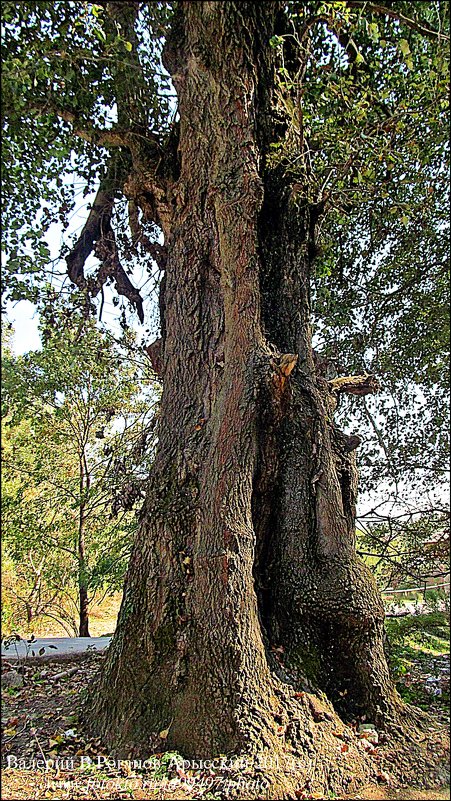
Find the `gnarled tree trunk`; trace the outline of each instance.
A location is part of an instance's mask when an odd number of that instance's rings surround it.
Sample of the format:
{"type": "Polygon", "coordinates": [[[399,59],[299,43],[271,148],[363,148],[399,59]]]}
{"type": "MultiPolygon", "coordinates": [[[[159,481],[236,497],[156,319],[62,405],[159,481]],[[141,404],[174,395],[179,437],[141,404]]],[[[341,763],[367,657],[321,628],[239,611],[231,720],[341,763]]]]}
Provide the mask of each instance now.
{"type": "Polygon", "coordinates": [[[196,2],[179,4],[165,56],[180,102],[179,173],[164,198],[152,198],[153,207],[159,203],[168,254],[164,284],[161,355],[163,378],[158,450],[128,573],[118,625],[100,683],[92,693],[90,719],[96,729],[117,752],[148,755],[150,749],[162,750],[161,731],[166,747],[194,757],[280,746],[277,730],[286,711],[302,720],[309,708],[299,694],[306,689],[323,689],[345,714],[364,714],[379,724],[397,710],[397,700],[389,680],[382,639],[383,608],[372,577],[355,555],[354,528],[356,488],[355,443],[333,426],[333,397],[327,382],[314,371],[310,326],[309,275],[316,224],[321,211],[290,191],[282,173],[269,169],[266,158],[273,133],[272,94],[273,52],[268,43],[278,26],[279,3],[196,2]]]}

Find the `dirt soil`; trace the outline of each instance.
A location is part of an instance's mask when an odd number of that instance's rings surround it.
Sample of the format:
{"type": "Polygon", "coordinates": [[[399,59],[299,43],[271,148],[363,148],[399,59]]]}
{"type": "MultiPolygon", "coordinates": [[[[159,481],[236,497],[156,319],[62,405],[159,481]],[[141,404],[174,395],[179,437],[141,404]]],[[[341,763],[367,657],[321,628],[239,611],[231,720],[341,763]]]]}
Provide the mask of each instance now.
{"type": "MultiPolygon", "coordinates": [[[[174,754],[162,753],[155,756],[151,770],[133,770],[126,764],[119,767],[108,765],[99,741],[86,739],[78,722],[77,709],[85,689],[104,659],[104,655],[91,653],[75,659],[20,665],[19,679],[15,668],[2,659],[2,758],[3,764],[2,799],[115,799],[219,799],[230,797],[218,787],[213,771],[198,772],[174,768],[174,754]],[[12,683],[21,684],[23,679],[23,686],[6,686],[12,683]],[[96,764],[100,755],[101,765],[96,764]]],[[[383,738],[371,748],[368,758],[374,760],[376,782],[345,798],[370,801],[374,799],[421,799],[433,801],[450,798],[449,788],[442,788],[447,760],[446,725],[442,725],[425,749],[424,758],[418,765],[418,775],[414,777],[407,763],[403,774],[403,759],[389,740],[383,738]]],[[[303,799],[324,797],[301,788],[295,797],[303,799]]],[[[324,798],[338,798],[331,793],[324,798]]]]}
{"type": "Polygon", "coordinates": [[[450,800],[450,787],[433,790],[408,790],[408,789],[393,791],[387,793],[383,793],[380,788],[375,788],[367,788],[364,795],[359,796],[366,801],[372,801],[378,799],[396,799],[404,801],[440,801],[443,799],[450,800]]]}

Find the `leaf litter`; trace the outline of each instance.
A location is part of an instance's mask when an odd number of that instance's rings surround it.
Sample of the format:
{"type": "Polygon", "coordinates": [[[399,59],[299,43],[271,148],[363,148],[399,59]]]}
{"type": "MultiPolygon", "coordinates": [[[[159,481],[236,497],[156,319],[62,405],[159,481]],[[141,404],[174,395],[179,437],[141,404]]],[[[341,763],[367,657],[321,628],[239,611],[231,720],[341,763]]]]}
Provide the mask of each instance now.
{"type": "MultiPolygon", "coordinates": [[[[230,797],[222,791],[224,775],[211,770],[190,770],[180,766],[180,755],[165,752],[153,756],[152,770],[140,769],[134,770],[125,762],[118,768],[108,762],[100,740],[86,738],[79,720],[77,709],[86,687],[94,678],[106,655],[93,652],[66,662],[62,671],[60,661],[21,665],[19,669],[24,685],[2,689],[2,733],[4,770],[2,799],[123,799],[218,799],[230,797]],[[41,767],[28,767],[35,761],[41,759],[41,767]],[[100,757],[100,769],[95,761],[100,757]]],[[[402,758],[386,734],[377,731],[370,723],[360,721],[351,726],[333,729],[331,733],[337,742],[337,747],[345,759],[351,757],[350,745],[363,750],[374,762],[374,786],[348,798],[448,798],[438,788],[444,775],[432,767],[432,762],[446,761],[446,738],[434,737],[430,744],[431,769],[427,775],[427,765],[418,766],[420,782],[438,786],[431,794],[409,795],[409,790],[401,791],[399,787],[413,784],[407,760],[403,774],[402,758]]],[[[296,792],[296,797],[302,799],[324,797],[307,787],[296,792]]],[[[11,663],[3,662],[2,673],[9,673],[15,669],[11,663]]],[[[160,735],[163,749],[167,734],[165,730],[160,735]]]]}

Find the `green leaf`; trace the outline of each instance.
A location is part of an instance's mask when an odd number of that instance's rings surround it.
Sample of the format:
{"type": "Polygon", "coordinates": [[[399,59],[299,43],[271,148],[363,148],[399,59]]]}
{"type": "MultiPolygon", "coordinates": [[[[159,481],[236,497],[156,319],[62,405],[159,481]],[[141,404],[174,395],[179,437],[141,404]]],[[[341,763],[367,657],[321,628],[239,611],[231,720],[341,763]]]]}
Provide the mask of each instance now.
{"type": "Polygon", "coordinates": [[[281,45],[283,45],[284,39],[282,36],[276,35],[272,37],[271,37],[269,41],[271,47],[276,48],[281,45]]]}
{"type": "Polygon", "coordinates": [[[403,54],[405,56],[406,56],[411,53],[409,42],[405,39],[401,39],[398,44],[399,48],[403,54]]]}
{"type": "Polygon", "coordinates": [[[378,41],[380,33],[379,32],[379,27],[377,23],[370,23],[368,26],[368,31],[370,36],[373,40],[374,41],[378,41]]]}

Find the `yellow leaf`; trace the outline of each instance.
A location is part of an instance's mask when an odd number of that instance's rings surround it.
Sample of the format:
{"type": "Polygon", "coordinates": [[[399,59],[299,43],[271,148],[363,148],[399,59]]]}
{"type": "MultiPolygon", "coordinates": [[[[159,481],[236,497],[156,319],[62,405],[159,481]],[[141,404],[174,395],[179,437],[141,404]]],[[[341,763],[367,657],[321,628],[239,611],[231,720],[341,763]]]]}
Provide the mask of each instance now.
{"type": "Polygon", "coordinates": [[[159,733],[159,737],[162,739],[166,739],[168,736],[169,732],[169,728],[167,728],[159,733]]]}
{"type": "Polygon", "coordinates": [[[49,739],[49,748],[53,748],[58,746],[60,743],[55,739],[49,739]]]}

